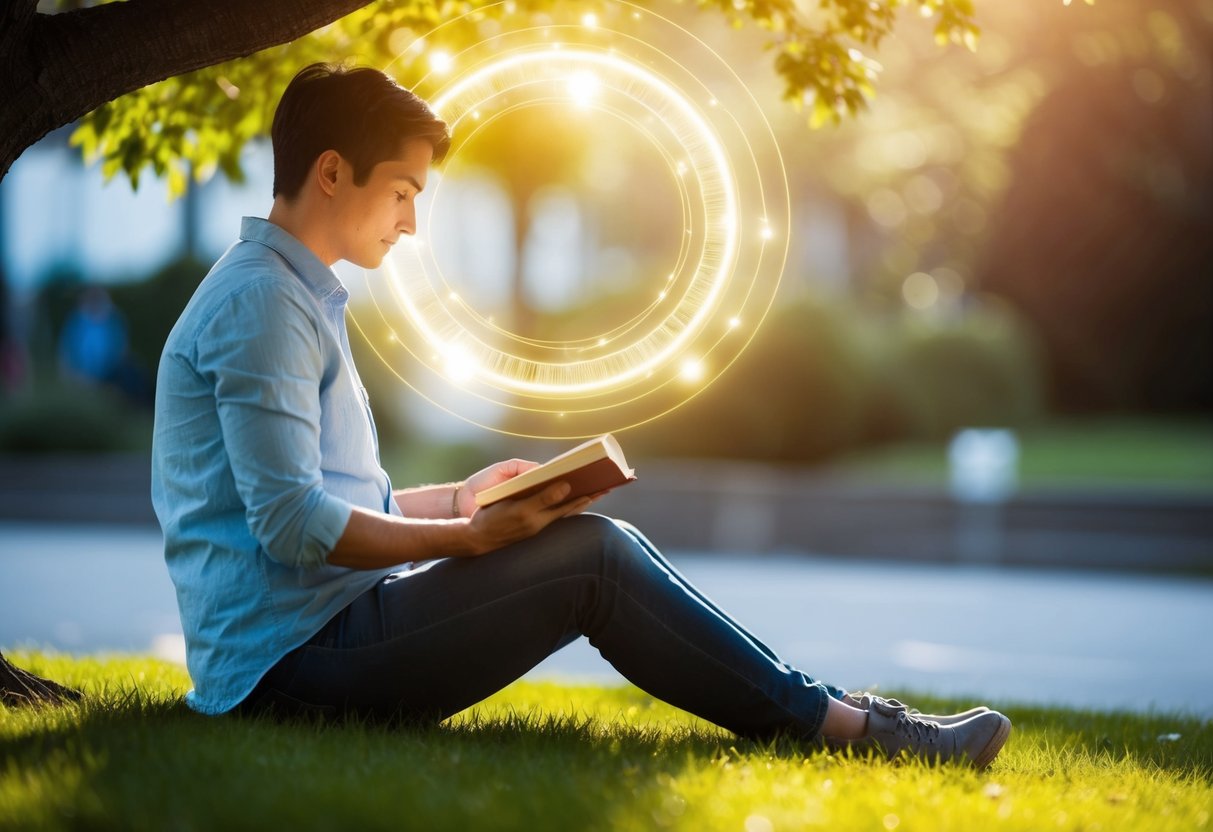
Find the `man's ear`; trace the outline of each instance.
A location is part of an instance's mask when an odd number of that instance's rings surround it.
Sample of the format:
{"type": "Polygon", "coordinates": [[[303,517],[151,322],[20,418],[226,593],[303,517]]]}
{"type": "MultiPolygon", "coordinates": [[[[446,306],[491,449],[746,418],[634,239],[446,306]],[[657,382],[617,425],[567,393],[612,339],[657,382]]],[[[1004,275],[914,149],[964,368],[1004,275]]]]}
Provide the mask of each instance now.
{"type": "Polygon", "coordinates": [[[340,154],[333,150],[327,150],[318,156],[314,166],[315,179],[322,192],[327,196],[332,196],[335,192],[341,160],[340,154]]]}

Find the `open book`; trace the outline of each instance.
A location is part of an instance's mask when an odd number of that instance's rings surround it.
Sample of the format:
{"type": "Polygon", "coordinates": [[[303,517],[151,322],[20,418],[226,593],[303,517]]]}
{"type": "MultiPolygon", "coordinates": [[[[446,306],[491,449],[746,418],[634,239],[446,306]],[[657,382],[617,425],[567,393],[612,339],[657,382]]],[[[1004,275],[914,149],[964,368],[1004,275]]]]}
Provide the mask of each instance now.
{"type": "Polygon", "coordinates": [[[533,495],[555,481],[566,481],[572,486],[567,500],[598,493],[635,480],[634,470],[628,467],[619,443],[611,434],[606,434],[575,447],[528,471],[476,494],[477,506],[485,506],[505,498],[519,498],[533,495]]]}

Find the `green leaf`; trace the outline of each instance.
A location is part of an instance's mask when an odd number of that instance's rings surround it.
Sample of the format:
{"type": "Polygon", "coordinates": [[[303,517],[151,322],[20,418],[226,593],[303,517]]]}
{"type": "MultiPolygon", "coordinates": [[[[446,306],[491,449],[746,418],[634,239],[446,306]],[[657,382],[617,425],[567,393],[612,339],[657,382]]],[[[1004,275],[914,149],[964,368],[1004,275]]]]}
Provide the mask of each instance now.
{"type": "Polygon", "coordinates": [[[174,162],[168,166],[167,177],[167,182],[170,201],[181,197],[186,192],[188,185],[188,180],[184,172],[180,163],[174,162]]]}

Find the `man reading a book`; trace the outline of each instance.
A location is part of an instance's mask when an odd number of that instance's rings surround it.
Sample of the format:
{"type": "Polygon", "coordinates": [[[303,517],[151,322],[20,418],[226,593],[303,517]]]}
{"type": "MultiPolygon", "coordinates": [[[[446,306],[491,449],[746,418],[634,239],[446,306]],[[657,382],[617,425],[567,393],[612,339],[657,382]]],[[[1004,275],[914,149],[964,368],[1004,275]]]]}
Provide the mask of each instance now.
{"type": "Polygon", "coordinates": [[[902,704],[826,685],[787,665],[686,580],[638,530],[625,523],[585,511],[595,497],[568,498],[568,483],[556,481],[534,493],[477,506],[477,495],[536,466],[531,461],[506,460],[450,484],[394,489],[381,465],[373,413],[350,352],[345,317],[348,293],[330,267],[339,259],[374,269],[402,236],[416,231],[415,199],[450,145],[447,127],[424,102],[377,70],[312,65],[295,76],[278,105],[273,123],[274,193],[268,219],[244,218],[237,241],[207,274],[170,334],[159,365],[153,449],[153,503],[164,532],[166,562],[177,593],[194,688],[186,700],[202,713],[353,714],[378,719],[441,720],[516,680],[545,657],[583,635],[627,678],[653,695],[748,737],[785,735],[986,765],[1010,732],[1006,717],[981,709],[948,717],[912,716],[902,704]]]}

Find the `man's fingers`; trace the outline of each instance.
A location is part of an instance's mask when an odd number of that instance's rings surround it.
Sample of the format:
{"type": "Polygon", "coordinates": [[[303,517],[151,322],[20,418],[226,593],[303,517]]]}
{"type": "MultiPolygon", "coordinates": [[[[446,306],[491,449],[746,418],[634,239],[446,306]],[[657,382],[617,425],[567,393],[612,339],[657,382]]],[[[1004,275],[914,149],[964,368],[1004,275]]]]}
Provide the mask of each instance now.
{"type": "Polygon", "coordinates": [[[594,500],[593,496],[570,499],[571,485],[566,482],[558,482],[529,497],[522,499],[507,499],[480,509],[473,515],[472,524],[483,530],[482,534],[490,542],[484,548],[485,552],[492,551],[515,542],[531,537],[556,520],[585,510],[594,500]]]}
{"type": "Polygon", "coordinates": [[[557,508],[565,509],[560,516],[565,517],[571,516],[582,512],[594,502],[594,498],[584,497],[573,501],[571,501],[566,508],[562,506],[557,508]]]}
{"type": "Polygon", "coordinates": [[[540,506],[547,507],[555,506],[565,500],[571,490],[571,485],[566,482],[558,482],[548,487],[536,495],[540,502],[540,506]]]}

